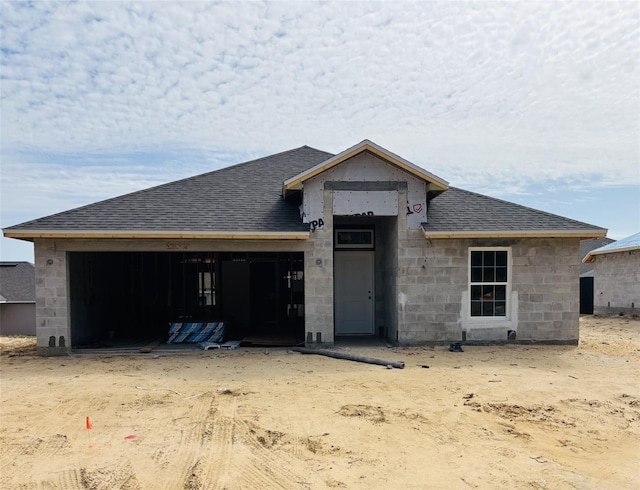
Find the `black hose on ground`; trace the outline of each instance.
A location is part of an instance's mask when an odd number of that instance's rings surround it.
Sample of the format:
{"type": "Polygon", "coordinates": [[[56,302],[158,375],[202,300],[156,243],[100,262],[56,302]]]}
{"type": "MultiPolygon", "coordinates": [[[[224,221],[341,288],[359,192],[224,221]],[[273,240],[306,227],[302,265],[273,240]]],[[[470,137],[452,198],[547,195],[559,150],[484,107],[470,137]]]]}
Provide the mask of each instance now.
{"type": "Polygon", "coordinates": [[[385,366],[390,366],[399,369],[403,369],[405,366],[404,362],[392,361],[388,361],[380,359],[362,356],[346,353],[335,351],[320,349],[316,349],[301,347],[293,347],[292,350],[304,354],[313,354],[326,356],[334,358],[366,363],[385,366]]]}

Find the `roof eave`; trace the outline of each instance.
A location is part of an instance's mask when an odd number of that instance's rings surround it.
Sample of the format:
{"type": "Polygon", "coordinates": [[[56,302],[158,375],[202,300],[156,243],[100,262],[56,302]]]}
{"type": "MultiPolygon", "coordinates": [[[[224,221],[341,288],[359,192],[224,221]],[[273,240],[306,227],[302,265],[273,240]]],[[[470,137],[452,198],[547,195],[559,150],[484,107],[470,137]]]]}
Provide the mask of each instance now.
{"type": "Polygon", "coordinates": [[[292,190],[301,189],[303,182],[363,152],[368,151],[415,176],[432,184],[434,188],[433,190],[440,189],[443,191],[447,189],[449,183],[445,180],[423,169],[393,153],[368,140],[365,140],[360,143],[293,177],[283,182],[283,196],[286,197],[288,191],[292,190]]]}
{"type": "Polygon", "coordinates": [[[624,247],[613,249],[598,251],[597,250],[589,252],[585,257],[582,262],[585,263],[591,263],[595,261],[597,255],[605,255],[613,253],[632,251],[636,250],[640,250],[640,248],[636,245],[632,245],[634,246],[624,247]]]}
{"type": "Polygon", "coordinates": [[[455,231],[430,231],[422,228],[423,236],[427,239],[467,238],[578,238],[582,239],[589,238],[596,238],[606,236],[607,230],[603,229],[599,230],[479,230],[475,231],[471,230],[455,231]]]}
{"type": "Polygon", "coordinates": [[[304,240],[309,238],[310,232],[306,231],[300,232],[286,231],[270,232],[248,231],[211,231],[201,230],[197,231],[175,230],[85,230],[3,230],[5,237],[32,241],[37,238],[99,238],[103,239],[107,238],[118,239],[130,238],[143,239],[237,239],[246,240],[250,239],[265,240],[304,240]]]}

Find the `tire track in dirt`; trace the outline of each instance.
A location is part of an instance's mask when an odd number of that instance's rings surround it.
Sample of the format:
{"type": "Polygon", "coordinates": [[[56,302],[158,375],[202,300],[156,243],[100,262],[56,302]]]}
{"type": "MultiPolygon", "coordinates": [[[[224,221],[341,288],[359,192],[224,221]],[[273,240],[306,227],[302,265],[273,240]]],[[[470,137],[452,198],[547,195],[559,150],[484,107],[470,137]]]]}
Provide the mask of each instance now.
{"type": "Polygon", "coordinates": [[[96,490],[109,490],[113,489],[126,490],[139,490],[142,488],[138,481],[133,468],[130,462],[123,458],[119,458],[117,461],[109,463],[108,465],[90,470],[84,467],[79,470],[80,481],[83,489],[96,490]]]}
{"type": "Polygon", "coordinates": [[[71,469],[61,472],[57,479],[58,487],[59,488],[74,490],[79,489],[84,489],[81,478],[80,469],[71,469]]]}
{"type": "MultiPolygon", "coordinates": [[[[75,400],[66,400],[57,403],[48,410],[54,419],[48,417],[38,418],[30,418],[24,421],[24,425],[28,425],[30,432],[34,431],[42,435],[25,441],[15,437],[5,438],[0,438],[3,448],[0,458],[0,471],[17,461],[26,456],[43,457],[52,457],[71,446],[66,434],[71,434],[84,427],[85,418],[69,416],[71,406],[79,410],[84,410],[83,406],[78,408],[75,400]],[[55,430],[55,434],[50,433],[55,430]]],[[[100,405],[104,407],[104,402],[93,401],[86,406],[100,405]]],[[[21,420],[19,414],[17,420],[21,420]]]]}
{"type": "Polygon", "coordinates": [[[303,457],[303,445],[301,437],[299,433],[296,429],[294,425],[289,423],[288,425],[289,433],[288,441],[291,445],[290,452],[290,458],[292,461],[297,460],[301,460],[303,457]]]}
{"type": "Polygon", "coordinates": [[[71,446],[66,435],[62,434],[56,434],[51,436],[45,436],[45,439],[38,437],[31,440],[23,452],[24,455],[43,457],[50,457],[55,455],[64,449],[69,449],[71,446]]]}
{"type": "MultiPolygon", "coordinates": [[[[203,437],[212,408],[215,410],[215,398],[203,397],[194,400],[193,405],[189,410],[189,418],[194,421],[191,426],[182,430],[178,442],[172,437],[168,437],[163,445],[165,447],[171,447],[171,456],[165,455],[170,461],[162,470],[164,488],[170,489],[195,488],[201,488],[197,486],[192,486],[188,483],[194,480],[193,476],[201,466],[200,454],[202,453],[203,437]]],[[[164,453],[156,452],[159,456],[164,453]]]]}
{"type": "MultiPolygon", "coordinates": [[[[251,453],[251,457],[236,461],[238,469],[243,476],[247,488],[271,488],[294,489],[304,488],[308,486],[306,475],[299,475],[289,469],[292,465],[291,456],[291,451],[283,449],[283,444],[291,442],[297,438],[281,432],[266,430],[254,424],[250,424],[241,419],[236,419],[237,433],[251,453]]],[[[302,458],[302,454],[298,437],[298,457],[302,458]]]]}
{"type": "Polygon", "coordinates": [[[67,490],[84,490],[86,488],[82,482],[81,476],[79,470],[72,469],[60,472],[53,477],[39,482],[34,487],[34,483],[20,484],[11,486],[2,481],[2,488],[10,488],[14,490],[32,490],[36,488],[39,490],[62,489],[67,490]]]}
{"type": "Polygon", "coordinates": [[[232,453],[232,448],[234,444],[236,425],[237,402],[233,396],[225,395],[219,395],[212,402],[202,436],[203,445],[208,446],[204,452],[207,456],[204,463],[201,467],[201,479],[206,483],[206,488],[217,489],[226,489],[225,481],[231,467],[232,453]]]}
{"type": "Polygon", "coordinates": [[[232,394],[216,395],[217,404],[212,403],[208,419],[201,426],[201,440],[204,457],[184,476],[183,488],[201,488],[223,490],[231,484],[240,488],[266,488],[299,489],[305,478],[298,476],[285,468],[291,465],[289,454],[275,447],[286,434],[274,431],[265,430],[256,425],[247,423],[239,416],[237,398],[232,394]]]}
{"type": "MultiPolygon", "coordinates": [[[[46,489],[59,488],[67,490],[109,490],[113,489],[128,490],[138,490],[142,488],[138,480],[131,463],[124,458],[119,458],[115,461],[112,461],[104,466],[98,467],[88,468],[84,466],[77,468],[73,468],[58,472],[48,478],[41,480],[36,484],[36,488],[41,489],[46,489]]],[[[33,483],[11,488],[21,488],[30,489],[34,488],[33,483]]],[[[6,485],[1,488],[10,488],[6,485]]]]}
{"type": "MultiPolygon", "coordinates": [[[[78,404],[77,400],[67,399],[53,404],[48,410],[50,417],[30,418],[23,423],[28,426],[30,433],[37,432],[39,436],[26,439],[13,436],[6,441],[2,441],[5,450],[0,460],[0,473],[5,473],[9,466],[19,467],[18,474],[22,476],[32,475],[39,461],[56,459],[64,462],[65,454],[72,452],[77,442],[72,435],[85,431],[85,413],[91,413],[94,407],[104,409],[108,402],[93,400],[87,403],[78,404]],[[73,416],[80,413],[83,415],[73,416]]],[[[78,468],[71,468],[56,473],[38,482],[37,488],[49,488],[80,489],[84,488],[78,477],[78,468]]],[[[17,488],[15,479],[10,486],[2,484],[2,488],[17,488]]],[[[24,488],[34,488],[32,483],[24,488]]],[[[18,420],[23,420],[18,416],[18,420]]]]}
{"type": "Polygon", "coordinates": [[[60,410],[52,413],[64,413],[65,415],[60,419],[65,421],[70,428],[83,427],[86,417],[89,417],[93,421],[99,420],[99,414],[105,411],[111,401],[98,398],[93,398],[82,403],[77,400],[70,400],[59,404],[60,410]]]}
{"type": "Polygon", "coordinates": [[[66,435],[62,434],[54,434],[54,435],[32,438],[27,441],[15,440],[6,440],[2,442],[7,450],[0,461],[0,472],[4,472],[7,467],[13,466],[16,461],[25,461],[25,457],[35,460],[39,458],[50,458],[66,450],[70,450],[71,446],[66,435]]]}

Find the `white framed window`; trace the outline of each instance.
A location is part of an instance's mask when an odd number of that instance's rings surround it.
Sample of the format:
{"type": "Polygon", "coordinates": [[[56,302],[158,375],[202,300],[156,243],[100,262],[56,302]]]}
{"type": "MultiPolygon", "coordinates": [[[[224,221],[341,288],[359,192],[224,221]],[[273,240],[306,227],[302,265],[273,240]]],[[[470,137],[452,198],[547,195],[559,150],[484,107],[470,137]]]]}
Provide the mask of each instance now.
{"type": "Polygon", "coordinates": [[[508,317],[509,308],[511,265],[511,249],[507,247],[474,247],[469,249],[469,313],[471,318],[488,317],[508,317]]]}
{"type": "Polygon", "coordinates": [[[374,233],[373,229],[341,229],[339,228],[335,230],[335,249],[374,249],[374,233]]]}

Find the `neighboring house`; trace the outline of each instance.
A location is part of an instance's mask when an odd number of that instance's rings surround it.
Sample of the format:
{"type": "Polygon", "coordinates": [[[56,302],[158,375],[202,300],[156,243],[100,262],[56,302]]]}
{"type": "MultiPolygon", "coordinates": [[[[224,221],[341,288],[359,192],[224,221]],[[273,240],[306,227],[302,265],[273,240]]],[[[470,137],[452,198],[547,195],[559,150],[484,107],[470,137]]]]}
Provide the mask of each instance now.
{"type": "Polygon", "coordinates": [[[616,241],[609,238],[594,238],[596,239],[582,240],[580,243],[580,258],[581,262],[580,273],[580,314],[593,314],[594,298],[594,285],[593,264],[582,262],[589,252],[596,249],[616,241]]]}
{"type": "Polygon", "coordinates": [[[36,335],[35,272],[33,264],[26,262],[0,262],[0,335],[36,335]]]}
{"type": "Polygon", "coordinates": [[[169,321],[224,321],[227,338],[277,337],[311,345],[330,344],[350,336],[378,336],[392,343],[504,342],[508,341],[577,344],[579,335],[579,240],[606,236],[605,229],[449,186],[443,179],[367,140],[336,155],[303,147],[78,208],[4,229],[4,236],[33,241],[36,255],[38,348],[42,354],[68,353],[71,348],[104,343],[109,338],[133,340],[165,336],[169,321]]]}
{"type": "Polygon", "coordinates": [[[602,315],[623,314],[636,314],[640,306],[640,232],[636,234],[591,251],[584,258],[583,262],[594,266],[594,313],[602,315]]]}

